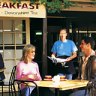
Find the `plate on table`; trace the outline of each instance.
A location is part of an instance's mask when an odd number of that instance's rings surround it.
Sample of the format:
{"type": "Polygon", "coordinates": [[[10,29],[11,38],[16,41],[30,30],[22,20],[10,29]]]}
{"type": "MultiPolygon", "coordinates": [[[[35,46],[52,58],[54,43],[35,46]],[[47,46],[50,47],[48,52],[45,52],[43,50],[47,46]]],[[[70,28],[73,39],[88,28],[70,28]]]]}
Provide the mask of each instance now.
{"type": "Polygon", "coordinates": [[[46,79],[45,77],[44,81],[52,81],[52,79],[46,79]]]}
{"type": "Polygon", "coordinates": [[[60,81],[64,81],[68,79],[60,79],[60,81]]]}

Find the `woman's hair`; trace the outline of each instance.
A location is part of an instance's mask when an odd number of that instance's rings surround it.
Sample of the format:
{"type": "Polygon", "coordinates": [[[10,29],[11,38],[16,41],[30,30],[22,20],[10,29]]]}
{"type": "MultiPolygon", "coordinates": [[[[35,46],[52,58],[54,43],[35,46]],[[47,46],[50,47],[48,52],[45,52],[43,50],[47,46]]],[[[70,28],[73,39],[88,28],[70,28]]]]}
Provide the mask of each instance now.
{"type": "Polygon", "coordinates": [[[28,63],[27,57],[30,51],[31,52],[34,48],[35,50],[35,46],[31,44],[27,44],[29,45],[26,45],[23,49],[21,61],[24,61],[24,63],[28,63]]]}
{"type": "Polygon", "coordinates": [[[93,71],[94,63],[92,63],[96,61],[96,56],[94,55],[93,55],[89,57],[86,67],[86,76],[88,80],[94,79],[94,78],[96,75],[96,69],[94,67],[95,71],[94,69],[93,71]]]}

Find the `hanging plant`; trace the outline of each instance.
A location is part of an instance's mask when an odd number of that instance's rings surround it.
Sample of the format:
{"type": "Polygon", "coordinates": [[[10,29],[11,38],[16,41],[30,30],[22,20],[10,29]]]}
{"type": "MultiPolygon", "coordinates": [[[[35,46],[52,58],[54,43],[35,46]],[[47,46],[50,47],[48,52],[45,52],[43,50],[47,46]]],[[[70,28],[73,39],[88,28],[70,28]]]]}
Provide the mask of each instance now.
{"type": "Polygon", "coordinates": [[[64,9],[65,8],[69,8],[70,6],[74,6],[75,3],[74,3],[69,0],[63,0],[64,9]]]}
{"type": "Polygon", "coordinates": [[[59,10],[62,9],[62,2],[58,0],[55,0],[51,2],[47,2],[47,9],[48,13],[53,13],[61,11],[59,10]]]}
{"type": "Polygon", "coordinates": [[[10,0],[14,2],[14,3],[19,2],[20,4],[21,0],[10,0]]]}
{"type": "MultiPolygon", "coordinates": [[[[44,0],[31,0],[29,1],[33,3],[37,2],[41,4],[44,4],[46,7],[47,12],[50,13],[60,12],[61,10],[65,8],[70,8],[68,7],[75,5],[69,0],[61,0],[63,1],[57,0],[50,0],[52,1],[44,0]]],[[[11,0],[14,2],[19,2],[19,3],[23,0],[11,0]]]]}
{"type": "Polygon", "coordinates": [[[41,1],[46,2],[46,8],[48,13],[52,13],[59,12],[63,9],[65,8],[69,8],[70,6],[74,6],[74,2],[73,4],[70,0],[61,0],[63,1],[58,0],[54,0],[48,1],[44,0],[40,0],[41,2],[43,2],[41,1]]]}
{"type": "Polygon", "coordinates": [[[92,4],[96,4],[96,0],[90,0],[93,1],[92,4]]]}

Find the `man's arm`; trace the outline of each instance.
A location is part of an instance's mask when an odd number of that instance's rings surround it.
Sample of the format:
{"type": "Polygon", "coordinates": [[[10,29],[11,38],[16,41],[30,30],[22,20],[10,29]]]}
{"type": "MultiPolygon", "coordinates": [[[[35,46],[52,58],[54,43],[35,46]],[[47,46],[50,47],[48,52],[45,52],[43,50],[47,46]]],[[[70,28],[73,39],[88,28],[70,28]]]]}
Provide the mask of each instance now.
{"type": "Polygon", "coordinates": [[[72,54],[73,55],[69,57],[68,56],[67,61],[70,61],[77,57],[77,52],[73,52],[72,54]]]}
{"type": "Polygon", "coordinates": [[[54,52],[53,54],[52,52],[51,57],[56,58],[56,54],[54,52]]]}

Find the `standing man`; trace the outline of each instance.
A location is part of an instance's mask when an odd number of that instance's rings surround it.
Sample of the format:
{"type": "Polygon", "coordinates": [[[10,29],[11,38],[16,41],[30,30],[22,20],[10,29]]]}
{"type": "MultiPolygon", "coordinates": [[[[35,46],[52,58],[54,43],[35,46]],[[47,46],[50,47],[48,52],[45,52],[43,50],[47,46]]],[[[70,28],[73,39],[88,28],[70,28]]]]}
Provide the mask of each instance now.
{"type": "Polygon", "coordinates": [[[51,56],[54,58],[57,57],[63,58],[67,60],[66,63],[66,65],[67,67],[62,66],[61,64],[57,64],[56,68],[57,66],[57,74],[62,75],[66,75],[66,78],[71,80],[72,78],[72,74],[76,73],[75,72],[74,66],[72,60],[73,62],[73,59],[77,57],[77,50],[78,50],[75,44],[72,40],[69,40],[65,37],[67,37],[67,34],[66,29],[61,29],[59,34],[60,38],[60,40],[56,41],[53,46],[51,50],[52,54],[51,56]]]}

